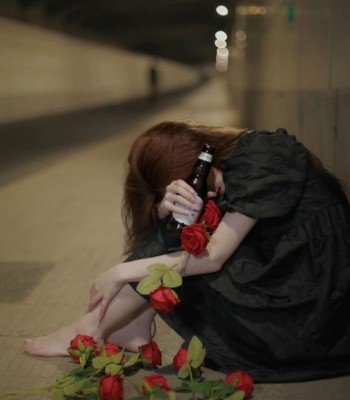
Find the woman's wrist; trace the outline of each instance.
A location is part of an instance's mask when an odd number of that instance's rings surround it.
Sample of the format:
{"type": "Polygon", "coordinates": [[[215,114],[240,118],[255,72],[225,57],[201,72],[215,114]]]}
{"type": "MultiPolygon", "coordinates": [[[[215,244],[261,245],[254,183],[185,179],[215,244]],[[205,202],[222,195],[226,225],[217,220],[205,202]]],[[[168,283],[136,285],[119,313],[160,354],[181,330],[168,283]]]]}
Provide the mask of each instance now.
{"type": "Polygon", "coordinates": [[[125,264],[123,267],[123,264],[118,264],[111,268],[114,270],[114,275],[113,273],[114,279],[114,280],[116,283],[126,285],[124,284],[128,283],[128,278],[126,273],[124,272],[127,272],[127,268],[125,268],[125,264]]]}

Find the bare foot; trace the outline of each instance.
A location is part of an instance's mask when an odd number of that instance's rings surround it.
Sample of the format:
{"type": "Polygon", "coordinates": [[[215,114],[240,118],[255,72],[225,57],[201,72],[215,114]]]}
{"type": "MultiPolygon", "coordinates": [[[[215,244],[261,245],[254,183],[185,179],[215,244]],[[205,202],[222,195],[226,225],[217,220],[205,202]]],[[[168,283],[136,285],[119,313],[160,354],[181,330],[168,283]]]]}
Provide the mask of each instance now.
{"type": "Polygon", "coordinates": [[[70,341],[78,334],[85,334],[94,337],[97,342],[101,344],[102,339],[98,330],[98,319],[97,321],[98,314],[95,312],[90,312],[82,317],[76,322],[66,327],[60,329],[53,333],[46,336],[43,336],[32,339],[26,339],[25,351],[30,355],[41,356],[69,356],[67,350],[70,345],[70,341]]]}

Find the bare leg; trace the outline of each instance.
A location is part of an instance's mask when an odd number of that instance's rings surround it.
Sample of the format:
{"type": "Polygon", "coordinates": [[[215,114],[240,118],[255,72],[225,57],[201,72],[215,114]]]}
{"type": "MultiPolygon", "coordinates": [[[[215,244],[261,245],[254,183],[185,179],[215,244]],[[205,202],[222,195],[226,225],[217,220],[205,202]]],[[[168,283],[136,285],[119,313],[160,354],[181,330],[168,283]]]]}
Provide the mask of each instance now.
{"type": "MultiPolygon", "coordinates": [[[[48,356],[54,356],[67,355],[67,349],[70,343],[70,340],[78,334],[84,334],[92,336],[100,343],[107,340],[114,332],[128,326],[134,320],[150,308],[149,304],[128,285],[125,285],[110,303],[103,320],[99,324],[98,320],[99,314],[99,307],[84,315],[76,322],[49,335],[36,338],[28,341],[25,347],[26,352],[33,355],[48,356]]],[[[143,322],[151,323],[151,315],[149,312],[148,318],[144,317],[143,322]]],[[[147,329],[150,331],[150,325],[147,329]]]]}
{"type": "Polygon", "coordinates": [[[130,351],[137,351],[139,346],[149,342],[152,338],[151,329],[152,322],[156,313],[152,307],[149,308],[127,325],[111,334],[107,339],[108,342],[111,342],[125,348],[130,351]]]}

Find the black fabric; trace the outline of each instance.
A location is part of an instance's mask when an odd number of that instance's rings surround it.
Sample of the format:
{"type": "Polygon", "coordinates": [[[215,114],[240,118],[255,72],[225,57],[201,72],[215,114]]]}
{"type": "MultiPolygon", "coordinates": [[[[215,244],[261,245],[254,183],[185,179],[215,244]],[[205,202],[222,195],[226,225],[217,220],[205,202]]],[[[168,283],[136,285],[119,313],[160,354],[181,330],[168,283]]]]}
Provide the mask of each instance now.
{"type": "MultiPolygon", "coordinates": [[[[311,163],[308,150],[283,128],[274,132],[253,130],[240,138],[236,149],[226,163],[223,172],[226,191],[217,201],[222,213],[237,211],[259,220],[235,252],[225,263],[220,272],[185,278],[183,285],[178,291],[181,302],[172,315],[160,314],[163,319],[188,342],[194,334],[199,336],[207,348],[210,365],[228,372],[237,369],[246,370],[258,382],[285,382],[315,379],[350,374],[350,206],[336,181],[328,174],[311,163]]],[[[125,261],[155,256],[180,250],[179,242],[170,239],[165,230],[167,220],[160,222],[159,228],[125,261]]]]}

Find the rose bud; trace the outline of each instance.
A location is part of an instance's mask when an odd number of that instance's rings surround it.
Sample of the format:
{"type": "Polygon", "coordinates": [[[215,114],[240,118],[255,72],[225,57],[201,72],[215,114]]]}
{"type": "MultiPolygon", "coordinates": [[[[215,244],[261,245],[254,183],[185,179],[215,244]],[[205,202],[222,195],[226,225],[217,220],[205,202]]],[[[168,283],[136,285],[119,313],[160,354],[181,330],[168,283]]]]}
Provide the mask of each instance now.
{"type": "Polygon", "coordinates": [[[244,391],[248,397],[253,391],[253,381],[252,377],[248,374],[242,371],[236,371],[226,376],[224,381],[226,385],[230,385],[232,381],[237,381],[236,386],[235,385],[236,390],[244,391]]]}
{"type": "Polygon", "coordinates": [[[184,365],[187,360],[188,353],[188,349],[182,348],[181,348],[174,357],[173,360],[173,366],[176,371],[177,371],[184,365]]]}
{"type": "Polygon", "coordinates": [[[124,393],[123,382],[123,378],[118,375],[112,376],[114,375],[105,375],[100,378],[99,385],[99,400],[118,400],[123,398],[124,393]]]}
{"type": "Polygon", "coordinates": [[[170,313],[180,301],[176,293],[171,289],[162,286],[150,293],[150,302],[153,308],[159,311],[165,312],[166,313],[170,313]]]}
{"type": "Polygon", "coordinates": [[[99,346],[95,349],[94,354],[97,356],[99,356],[104,348],[105,348],[107,358],[108,357],[113,355],[117,355],[122,350],[115,344],[107,341],[103,347],[99,346]]]}
{"type": "Polygon", "coordinates": [[[155,375],[157,374],[146,377],[144,377],[142,381],[142,392],[144,396],[148,393],[152,393],[152,389],[157,387],[167,392],[171,391],[171,388],[170,388],[167,380],[161,375],[155,375]]]}
{"type": "Polygon", "coordinates": [[[156,342],[152,341],[151,342],[141,346],[139,346],[139,349],[142,357],[142,361],[144,366],[151,366],[162,365],[162,354],[156,342]]]}
{"type": "Polygon", "coordinates": [[[208,235],[201,223],[195,223],[184,227],[181,234],[181,247],[189,253],[195,255],[203,253],[209,241],[208,235]]]}
{"type": "Polygon", "coordinates": [[[84,347],[85,350],[88,350],[89,348],[94,349],[97,345],[97,344],[93,337],[86,335],[81,335],[79,334],[72,339],[70,343],[70,347],[68,348],[68,352],[73,362],[79,364],[80,362],[78,352],[82,351],[79,348],[78,343],[81,342],[84,347]],[[76,354],[71,354],[71,350],[74,353],[76,354]]]}
{"type": "Polygon", "coordinates": [[[202,214],[201,220],[205,222],[205,224],[206,228],[210,231],[214,231],[218,226],[221,220],[221,214],[220,210],[216,204],[214,200],[208,200],[205,204],[204,209],[203,216],[202,214]]]}

